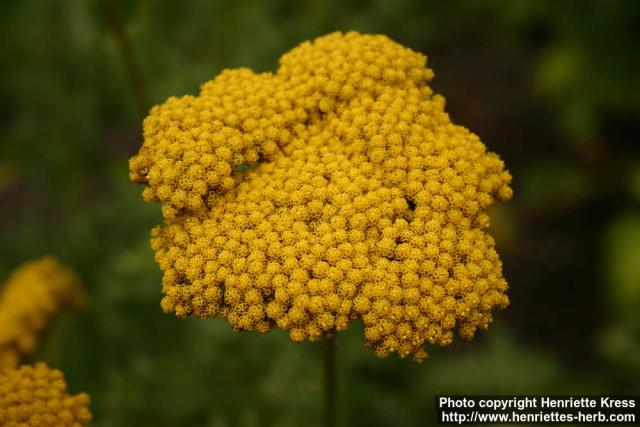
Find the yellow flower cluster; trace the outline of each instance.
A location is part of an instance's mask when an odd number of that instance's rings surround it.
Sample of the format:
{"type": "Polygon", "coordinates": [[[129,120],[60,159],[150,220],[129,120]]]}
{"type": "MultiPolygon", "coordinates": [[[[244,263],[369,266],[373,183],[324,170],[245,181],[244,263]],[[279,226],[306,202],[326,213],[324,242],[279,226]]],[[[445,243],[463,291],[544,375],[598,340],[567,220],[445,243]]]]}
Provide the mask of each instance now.
{"type": "Polygon", "coordinates": [[[131,180],[145,184],[144,199],[162,202],[165,225],[152,230],[152,247],[163,273],[163,309],[179,316],[224,317],[235,330],[267,331],[274,326],[288,330],[293,341],[313,340],[343,329],[360,317],[364,323],[365,343],[383,358],[393,352],[423,360],[425,342],[448,345],[455,331],[468,339],[491,322],[492,309],[507,306],[506,285],[492,237],[485,233],[490,221],[485,211],[496,197],[505,201],[511,197],[510,176],[498,156],[488,152],[478,137],[463,127],[453,124],[444,110],[445,98],[433,93],[428,84],[433,75],[424,56],[379,35],[350,34],[334,33],[300,45],[281,57],[278,72],[257,74],[245,69],[225,71],[203,86],[199,96],[175,97],[152,109],[144,124],[144,145],[130,163],[131,180]]]}
{"type": "Polygon", "coordinates": [[[59,312],[64,305],[78,305],[82,300],[82,295],[78,279],[72,271],[61,264],[52,256],[48,256],[29,262],[14,271],[0,290],[0,371],[16,367],[21,356],[27,354],[33,350],[37,342],[38,335],[47,325],[51,318],[59,312]]]}
{"type": "Polygon", "coordinates": [[[44,363],[39,363],[34,366],[24,365],[19,368],[0,373],[0,425],[4,427],[77,427],[86,426],[91,421],[92,415],[89,409],[90,397],[84,393],[72,396],[67,393],[67,388],[62,371],[49,369],[44,363]]]}

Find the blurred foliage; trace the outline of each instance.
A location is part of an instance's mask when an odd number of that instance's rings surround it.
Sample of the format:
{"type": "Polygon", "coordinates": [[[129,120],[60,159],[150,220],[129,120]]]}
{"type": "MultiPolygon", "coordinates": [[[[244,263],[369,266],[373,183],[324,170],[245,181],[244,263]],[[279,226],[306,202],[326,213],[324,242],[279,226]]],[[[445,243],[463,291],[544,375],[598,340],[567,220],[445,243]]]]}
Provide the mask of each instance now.
{"type": "Polygon", "coordinates": [[[5,0],[0,7],[0,278],[23,261],[52,252],[79,272],[91,296],[90,308],[60,322],[44,341],[41,357],[64,370],[72,391],[90,392],[96,426],[280,426],[317,425],[321,412],[321,343],[294,344],[278,330],[265,335],[233,333],[223,321],[179,320],[160,311],[160,275],[148,245],[148,230],[160,221],[159,208],[142,202],[137,188],[127,182],[127,160],[141,144],[139,105],[193,92],[224,68],[243,66],[272,71],[280,54],[304,40],[338,29],[383,33],[427,56],[436,73],[434,88],[447,97],[451,117],[478,133],[490,148],[502,155],[515,178],[515,201],[495,208],[493,225],[511,289],[512,305],[485,334],[445,349],[431,349],[432,357],[419,366],[408,360],[378,360],[362,346],[360,324],[338,337],[339,403],[342,425],[418,426],[434,422],[433,396],[443,393],[638,393],[640,381],[640,322],[637,310],[640,294],[640,159],[638,155],[640,1],[461,1],[379,0],[231,1],[71,0],[60,2],[5,0]]]}
{"type": "Polygon", "coordinates": [[[635,311],[640,304],[640,261],[640,214],[626,214],[614,220],[610,226],[606,236],[607,240],[608,266],[607,266],[611,297],[614,305],[620,309],[620,314],[635,311]]]}
{"type": "Polygon", "coordinates": [[[562,114],[560,128],[578,141],[593,136],[604,123],[606,113],[624,113],[626,109],[640,108],[640,89],[634,82],[640,66],[640,59],[637,54],[637,43],[638,5],[631,1],[617,0],[597,0],[586,2],[573,1],[553,2],[544,1],[506,2],[495,1],[496,9],[502,6],[504,21],[513,28],[530,28],[544,35],[536,61],[533,82],[536,92],[548,102],[558,114],[562,114]]]}

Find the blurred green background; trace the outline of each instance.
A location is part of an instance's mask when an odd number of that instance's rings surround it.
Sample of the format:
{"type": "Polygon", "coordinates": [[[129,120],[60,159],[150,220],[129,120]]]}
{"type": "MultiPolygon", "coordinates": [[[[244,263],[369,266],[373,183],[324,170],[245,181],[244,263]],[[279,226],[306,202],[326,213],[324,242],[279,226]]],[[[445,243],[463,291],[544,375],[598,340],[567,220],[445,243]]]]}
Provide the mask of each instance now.
{"type": "Polygon", "coordinates": [[[161,221],[159,206],[142,202],[139,187],[128,182],[127,161],[141,145],[141,120],[149,106],[172,96],[197,92],[198,86],[225,68],[248,66],[257,71],[275,70],[278,56],[302,41],[337,29],[382,33],[428,56],[436,75],[432,86],[447,98],[450,116],[479,135],[491,150],[501,154],[514,177],[515,199],[492,210],[493,229],[510,286],[511,306],[471,342],[457,341],[446,349],[428,349],[432,356],[422,364],[395,358],[380,360],[363,347],[360,324],[338,337],[339,409],[342,426],[423,426],[435,423],[434,395],[448,393],[604,394],[640,392],[640,89],[640,1],[430,1],[418,0],[334,1],[229,1],[3,0],[0,9],[0,281],[22,262],[50,252],[78,271],[91,297],[89,309],[63,318],[46,337],[36,357],[64,370],[72,391],[90,392],[96,426],[141,427],[188,426],[314,426],[321,420],[321,343],[293,344],[281,330],[266,335],[233,333],[223,320],[179,320],[160,311],[160,273],[148,244],[149,229],[161,221]]]}

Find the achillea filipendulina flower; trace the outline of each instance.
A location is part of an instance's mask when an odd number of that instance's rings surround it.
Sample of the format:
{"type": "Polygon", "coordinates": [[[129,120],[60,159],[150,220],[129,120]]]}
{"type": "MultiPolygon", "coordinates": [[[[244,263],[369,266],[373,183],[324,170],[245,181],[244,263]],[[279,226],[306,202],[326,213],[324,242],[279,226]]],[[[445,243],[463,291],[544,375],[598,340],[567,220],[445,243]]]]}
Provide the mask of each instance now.
{"type": "Polygon", "coordinates": [[[49,369],[44,363],[39,363],[34,366],[24,365],[19,368],[0,373],[0,425],[4,427],[75,427],[86,426],[91,421],[92,415],[89,409],[90,398],[87,394],[83,393],[72,396],[68,394],[64,377],[61,371],[49,369]]]}
{"type": "Polygon", "coordinates": [[[31,352],[37,343],[38,334],[46,327],[50,320],[54,316],[66,305],[78,305],[82,300],[82,294],[77,276],[68,268],[62,265],[53,256],[48,256],[26,263],[13,272],[6,282],[0,289],[0,372],[17,366],[20,357],[31,352]]]}
{"type": "Polygon", "coordinates": [[[173,98],[153,108],[144,123],[144,145],[130,163],[131,181],[147,184],[142,196],[147,200],[161,202],[166,225],[152,230],[152,245],[163,274],[163,309],[179,316],[224,317],[234,329],[266,331],[275,326],[288,330],[293,341],[316,340],[324,334],[344,329],[359,317],[365,324],[365,341],[381,358],[393,352],[423,360],[425,342],[448,345],[455,331],[468,339],[491,322],[493,309],[507,306],[506,285],[492,238],[486,232],[490,221],[485,212],[495,199],[509,200],[511,177],[497,155],[488,152],[479,138],[462,126],[454,125],[444,110],[445,98],[433,93],[428,84],[433,75],[424,56],[381,36],[354,33],[335,33],[304,43],[282,56],[278,72],[257,74],[247,69],[227,70],[203,85],[199,95],[173,98]]]}

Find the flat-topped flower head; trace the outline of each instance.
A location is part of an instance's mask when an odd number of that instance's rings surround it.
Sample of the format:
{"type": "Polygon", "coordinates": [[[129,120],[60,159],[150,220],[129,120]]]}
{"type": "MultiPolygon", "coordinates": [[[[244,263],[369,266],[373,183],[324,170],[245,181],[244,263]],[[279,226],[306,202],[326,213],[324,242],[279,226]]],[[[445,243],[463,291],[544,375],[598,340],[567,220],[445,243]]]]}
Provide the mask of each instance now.
{"type": "Polygon", "coordinates": [[[173,98],[153,108],[144,123],[144,145],[130,162],[131,180],[145,185],[144,199],[161,203],[165,224],[152,230],[152,246],[163,274],[163,310],[180,316],[223,317],[236,330],[268,331],[272,326],[286,329],[294,341],[311,340],[344,329],[359,317],[364,322],[365,343],[383,358],[391,353],[423,359],[425,342],[447,346],[456,332],[468,339],[491,322],[493,309],[507,306],[506,285],[492,237],[486,233],[490,221],[485,212],[495,199],[509,200],[511,177],[497,155],[490,153],[476,135],[451,121],[444,109],[445,100],[428,86],[433,74],[426,66],[426,57],[379,35],[350,34],[334,33],[302,44],[282,56],[278,72],[256,74],[247,69],[227,70],[203,85],[199,95],[173,98]]]}
{"type": "Polygon", "coordinates": [[[49,369],[44,363],[39,363],[34,366],[26,365],[0,373],[0,425],[4,427],[78,427],[87,426],[91,420],[92,415],[89,409],[90,397],[84,393],[69,395],[62,371],[49,369]]]}
{"type": "Polygon", "coordinates": [[[0,288],[0,372],[17,366],[21,356],[28,354],[35,348],[39,333],[46,328],[52,318],[66,306],[77,306],[82,302],[83,296],[78,279],[74,272],[61,264],[53,256],[47,256],[37,260],[26,263],[14,271],[7,280],[0,288]]]}

